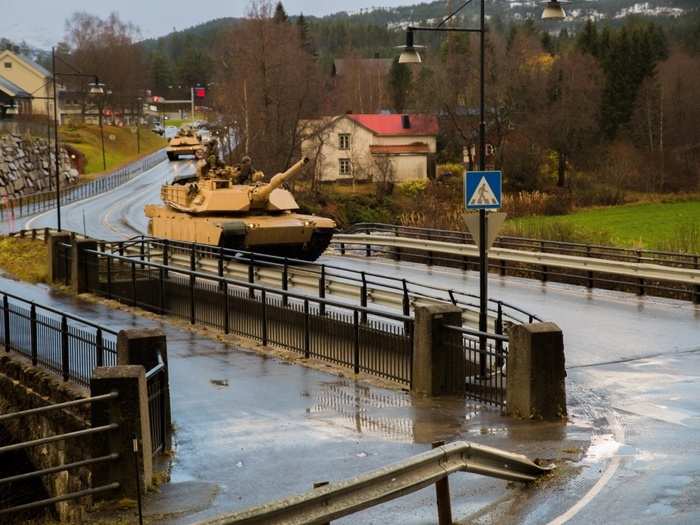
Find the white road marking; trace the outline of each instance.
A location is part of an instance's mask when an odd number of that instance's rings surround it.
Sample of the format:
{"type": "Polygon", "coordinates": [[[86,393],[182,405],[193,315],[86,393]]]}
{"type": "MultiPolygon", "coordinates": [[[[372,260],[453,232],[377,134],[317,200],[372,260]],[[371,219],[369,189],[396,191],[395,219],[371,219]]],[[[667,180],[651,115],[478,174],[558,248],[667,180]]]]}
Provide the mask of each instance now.
{"type": "MultiPolygon", "coordinates": [[[[547,525],[563,525],[575,516],[599,494],[615,474],[621,463],[621,456],[616,453],[612,458],[605,471],[601,477],[589,491],[575,504],[564,513],[548,523],[547,525]]],[[[607,419],[610,423],[612,432],[619,444],[624,442],[624,431],[614,414],[607,419]]]]}
{"type": "MultiPolygon", "coordinates": [[[[95,195],[86,199],[77,201],[63,206],[62,210],[71,209],[79,205],[83,205],[99,198],[103,198],[106,196],[131,184],[155,169],[160,167],[165,162],[165,160],[158,164],[138,175],[129,181],[106,192],[95,195]]],[[[31,229],[36,221],[57,211],[54,208],[29,219],[25,224],[25,229],[31,229]]]]}

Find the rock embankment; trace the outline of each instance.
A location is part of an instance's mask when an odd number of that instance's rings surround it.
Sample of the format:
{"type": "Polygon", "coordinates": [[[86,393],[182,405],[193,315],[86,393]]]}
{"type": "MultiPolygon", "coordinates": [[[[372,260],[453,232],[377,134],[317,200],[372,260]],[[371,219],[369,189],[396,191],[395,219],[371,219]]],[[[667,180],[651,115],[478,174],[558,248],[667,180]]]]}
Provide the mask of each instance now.
{"type": "MultiPolygon", "coordinates": [[[[53,190],[55,184],[53,170],[55,162],[53,150],[49,151],[49,144],[45,139],[24,137],[14,134],[0,135],[0,199],[12,199],[53,190]]],[[[66,149],[60,149],[60,172],[62,185],[78,183],[79,173],[72,165],[70,157],[66,149]]]]}

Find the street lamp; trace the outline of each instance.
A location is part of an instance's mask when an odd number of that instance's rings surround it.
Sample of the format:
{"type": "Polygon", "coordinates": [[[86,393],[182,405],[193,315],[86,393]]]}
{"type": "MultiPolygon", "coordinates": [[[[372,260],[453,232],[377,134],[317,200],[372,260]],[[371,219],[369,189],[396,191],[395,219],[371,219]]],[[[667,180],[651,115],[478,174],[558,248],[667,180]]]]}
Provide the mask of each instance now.
{"type": "MultiPolygon", "coordinates": [[[[95,81],[89,84],[89,95],[95,97],[97,101],[98,115],[98,119],[100,131],[103,166],[103,171],[106,171],[106,160],[103,125],[103,98],[105,94],[104,84],[100,82],[96,76],[95,81]]],[[[112,94],[108,90],[107,94],[112,94]]]]}
{"type": "MultiPolygon", "coordinates": [[[[453,18],[474,0],[466,0],[463,4],[445,18],[436,27],[428,27],[408,26],[406,32],[406,42],[404,46],[399,46],[402,50],[399,60],[400,63],[421,63],[422,60],[414,42],[414,32],[419,31],[444,32],[479,33],[480,39],[480,100],[479,123],[479,170],[484,171],[486,167],[486,134],[485,111],[485,37],[486,31],[485,0],[480,0],[480,28],[458,28],[446,26],[447,22],[453,18]]],[[[479,314],[480,348],[480,374],[482,378],[487,375],[486,362],[488,319],[488,263],[486,250],[487,238],[487,218],[485,209],[479,209],[479,236],[480,310],[479,314]]],[[[552,0],[547,2],[543,15],[543,19],[561,19],[566,16],[561,5],[563,0],[552,0]]]]}
{"type": "Polygon", "coordinates": [[[543,20],[562,20],[566,18],[566,13],[561,4],[566,4],[571,3],[565,0],[553,0],[545,3],[545,6],[543,10],[542,17],[543,20]]]}
{"type": "Polygon", "coordinates": [[[137,137],[137,154],[140,154],[140,133],[141,117],[143,106],[143,97],[137,97],[137,102],[138,106],[137,113],[136,131],[137,137]]]}

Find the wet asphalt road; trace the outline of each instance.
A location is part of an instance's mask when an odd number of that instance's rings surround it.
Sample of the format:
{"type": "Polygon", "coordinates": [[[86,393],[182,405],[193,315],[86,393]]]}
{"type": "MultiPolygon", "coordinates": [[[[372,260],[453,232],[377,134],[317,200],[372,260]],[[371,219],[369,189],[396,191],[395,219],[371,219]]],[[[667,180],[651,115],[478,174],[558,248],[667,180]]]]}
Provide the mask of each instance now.
{"type": "MultiPolygon", "coordinates": [[[[558,323],[565,333],[570,408],[574,422],[567,427],[514,423],[460,401],[421,402],[401,393],[358,387],[353,382],[222,346],[188,333],[167,328],[171,349],[175,345],[173,392],[178,445],[173,481],[210,480],[221,486],[213,508],[207,514],[255,503],[307,489],[315,480],[340,479],[402,458],[425,448],[432,439],[469,439],[545,457],[558,457],[557,451],[572,449],[592,436],[594,444],[568,481],[520,500],[504,483],[465,475],[451,477],[456,514],[462,517],[489,505],[480,522],[547,523],[562,515],[573,523],[694,523],[700,521],[699,467],[700,310],[688,303],[564,285],[490,276],[490,295],[517,305],[558,323]],[[229,387],[214,386],[210,379],[228,379],[229,387]]],[[[165,163],[102,197],[64,207],[65,227],[83,232],[83,210],[88,235],[112,239],[130,237],[146,227],[142,204],[158,201],[159,185],[175,171],[194,170],[192,162],[165,163]]],[[[326,256],[323,260],[478,293],[478,277],[475,273],[378,259],[326,256]]],[[[361,515],[354,523],[434,523],[433,494],[428,488],[414,496],[361,515]]],[[[47,214],[29,221],[31,227],[51,226],[54,214],[47,214]]],[[[143,322],[128,315],[96,309],[91,315],[131,318],[131,322],[143,322]]],[[[178,522],[191,522],[191,515],[178,522]]]]}

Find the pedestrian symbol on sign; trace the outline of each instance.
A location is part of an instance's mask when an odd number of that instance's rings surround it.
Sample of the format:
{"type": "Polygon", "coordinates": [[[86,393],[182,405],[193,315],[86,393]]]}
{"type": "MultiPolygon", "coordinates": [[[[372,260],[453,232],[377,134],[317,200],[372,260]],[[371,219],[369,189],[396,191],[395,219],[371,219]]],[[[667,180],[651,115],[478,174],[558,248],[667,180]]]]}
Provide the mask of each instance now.
{"type": "Polygon", "coordinates": [[[465,209],[498,209],[501,205],[501,172],[497,171],[491,171],[489,172],[467,172],[465,179],[465,209]]]}

